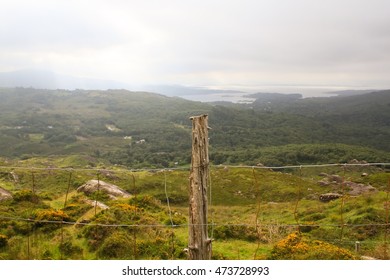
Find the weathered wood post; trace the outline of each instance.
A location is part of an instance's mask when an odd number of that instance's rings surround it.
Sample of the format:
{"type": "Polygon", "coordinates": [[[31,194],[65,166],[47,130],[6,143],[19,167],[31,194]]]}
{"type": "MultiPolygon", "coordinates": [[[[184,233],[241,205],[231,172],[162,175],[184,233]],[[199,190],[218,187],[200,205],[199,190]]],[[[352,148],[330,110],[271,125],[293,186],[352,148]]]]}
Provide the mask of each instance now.
{"type": "Polygon", "coordinates": [[[208,147],[208,115],[202,115],[189,118],[192,120],[192,152],[190,182],[189,217],[189,259],[194,260],[207,260],[211,259],[212,248],[211,239],[208,238],[207,199],[207,188],[209,180],[208,175],[209,162],[208,147]]]}

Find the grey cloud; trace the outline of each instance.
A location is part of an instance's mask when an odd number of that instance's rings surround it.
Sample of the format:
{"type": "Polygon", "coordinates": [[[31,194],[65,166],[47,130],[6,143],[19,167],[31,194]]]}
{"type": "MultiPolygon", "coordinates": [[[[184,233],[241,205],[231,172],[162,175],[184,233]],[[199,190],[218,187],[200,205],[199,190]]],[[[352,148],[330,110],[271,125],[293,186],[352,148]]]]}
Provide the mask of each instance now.
{"type": "MultiPolygon", "coordinates": [[[[150,82],[187,83],[217,83],[237,79],[238,83],[261,81],[284,84],[287,79],[302,83],[343,83],[354,84],[354,74],[358,85],[365,76],[367,83],[383,82],[390,73],[390,1],[384,0],[289,0],[189,1],[118,1],[94,1],[87,6],[87,1],[37,1],[31,1],[28,7],[15,5],[7,10],[6,4],[0,12],[0,66],[12,68],[12,61],[8,58],[13,56],[20,66],[24,58],[30,62],[39,55],[43,65],[51,64],[58,73],[67,60],[58,61],[58,56],[70,57],[72,62],[86,73],[93,67],[97,73],[94,63],[99,63],[100,77],[106,75],[109,79],[132,77],[150,82]],[[50,52],[55,52],[57,56],[48,57],[50,52]]],[[[73,68],[67,65],[67,72],[73,68]]]]}
{"type": "MultiPolygon", "coordinates": [[[[73,10],[66,7],[52,5],[48,7],[44,6],[33,8],[23,6],[18,9],[13,8],[9,14],[6,10],[1,12],[0,39],[1,47],[17,50],[46,50],[59,51],[71,48],[98,48],[117,43],[122,41],[121,35],[100,19],[91,17],[83,11],[77,11],[77,7],[73,10]]],[[[30,1],[33,6],[35,1],[30,1]]]]}

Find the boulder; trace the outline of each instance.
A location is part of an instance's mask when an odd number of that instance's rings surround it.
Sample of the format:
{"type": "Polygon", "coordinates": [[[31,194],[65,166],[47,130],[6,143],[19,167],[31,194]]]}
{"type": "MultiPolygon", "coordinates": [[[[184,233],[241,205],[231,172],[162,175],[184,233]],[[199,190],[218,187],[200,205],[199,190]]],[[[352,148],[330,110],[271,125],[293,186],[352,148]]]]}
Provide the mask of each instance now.
{"type": "Polygon", "coordinates": [[[91,200],[88,199],[84,200],[85,203],[94,207],[96,206],[97,207],[103,210],[109,209],[109,207],[103,203],[95,200],[91,200]]]}
{"type": "Polygon", "coordinates": [[[328,178],[329,181],[332,182],[337,183],[341,183],[343,182],[343,178],[341,176],[337,175],[329,175],[328,178]]]}
{"type": "Polygon", "coordinates": [[[319,196],[319,200],[323,202],[326,202],[337,199],[341,197],[342,197],[342,195],[337,193],[324,193],[326,194],[322,194],[319,196]]]}
{"type": "Polygon", "coordinates": [[[99,191],[107,194],[111,199],[115,199],[119,197],[125,197],[123,198],[131,197],[131,195],[127,192],[117,186],[113,184],[110,184],[100,180],[101,181],[95,180],[91,180],[86,183],[78,188],[77,191],[79,192],[83,192],[86,194],[91,194],[99,190],[99,191]]]}
{"type": "Polygon", "coordinates": [[[11,193],[8,191],[0,187],[0,201],[2,201],[9,200],[13,198],[11,193]]]}
{"type": "Polygon", "coordinates": [[[347,193],[350,195],[355,196],[368,193],[374,193],[378,191],[376,188],[370,185],[364,185],[364,184],[347,181],[345,183],[351,190],[347,193]]]}
{"type": "Polygon", "coordinates": [[[17,184],[19,183],[19,179],[18,175],[14,172],[12,172],[14,171],[10,172],[10,174],[12,177],[14,183],[17,184]]]}
{"type": "Polygon", "coordinates": [[[360,161],[356,159],[353,159],[349,161],[348,164],[367,164],[367,161],[363,160],[360,161]]]}
{"type": "Polygon", "coordinates": [[[320,186],[328,186],[330,183],[328,181],[324,180],[321,180],[317,182],[320,186]]]}

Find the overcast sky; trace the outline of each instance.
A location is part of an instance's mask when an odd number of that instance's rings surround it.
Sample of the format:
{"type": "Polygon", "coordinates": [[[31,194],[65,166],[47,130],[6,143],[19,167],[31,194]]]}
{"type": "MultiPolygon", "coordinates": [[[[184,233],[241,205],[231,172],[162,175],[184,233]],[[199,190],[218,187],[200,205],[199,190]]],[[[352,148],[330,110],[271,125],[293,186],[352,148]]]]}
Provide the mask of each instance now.
{"type": "Polygon", "coordinates": [[[65,1],[42,0],[26,1],[2,0],[0,11],[0,72],[31,68],[45,69],[68,75],[115,80],[130,83],[157,83],[202,86],[315,86],[355,88],[390,88],[390,0],[384,0],[193,0],[126,0],[65,1]]]}

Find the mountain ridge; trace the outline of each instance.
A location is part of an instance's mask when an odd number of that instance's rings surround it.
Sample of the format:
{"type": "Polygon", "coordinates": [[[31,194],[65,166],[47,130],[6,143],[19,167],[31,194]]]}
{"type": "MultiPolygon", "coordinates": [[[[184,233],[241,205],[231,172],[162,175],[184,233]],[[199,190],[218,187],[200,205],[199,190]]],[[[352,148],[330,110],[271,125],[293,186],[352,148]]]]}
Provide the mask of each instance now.
{"type": "Polygon", "coordinates": [[[295,86],[286,92],[286,89],[282,90],[283,93],[273,92],[252,88],[251,90],[245,89],[234,89],[238,86],[215,87],[174,84],[145,84],[130,82],[123,82],[114,80],[90,78],[86,77],[78,77],[56,73],[56,72],[43,69],[32,69],[34,68],[5,72],[0,72],[0,87],[9,88],[17,87],[47,89],[55,90],[57,89],[74,90],[78,89],[87,90],[96,90],[125,89],[131,91],[142,91],[153,92],[169,96],[176,96],[185,98],[189,100],[207,102],[222,102],[245,103],[251,103],[256,96],[265,95],[288,95],[299,94],[305,98],[340,95],[338,96],[358,95],[374,91],[377,89],[367,90],[358,90],[328,91],[325,87],[322,94],[317,93],[309,94],[306,89],[304,94],[297,91],[295,86]]]}

